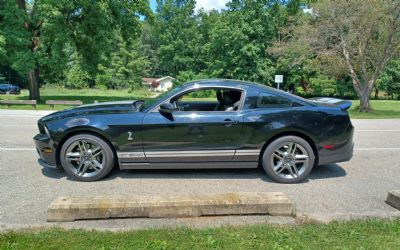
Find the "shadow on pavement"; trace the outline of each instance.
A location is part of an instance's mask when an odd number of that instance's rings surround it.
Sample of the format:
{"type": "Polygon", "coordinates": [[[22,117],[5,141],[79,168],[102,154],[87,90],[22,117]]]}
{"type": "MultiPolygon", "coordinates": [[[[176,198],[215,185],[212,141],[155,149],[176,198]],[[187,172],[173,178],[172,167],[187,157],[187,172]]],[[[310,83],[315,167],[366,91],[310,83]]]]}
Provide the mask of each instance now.
{"type": "Polygon", "coordinates": [[[337,164],[327,164],[329,165],[324,165],[315,167],[312,171],[309,177],[309,179],[320,179],[335,178],[342,177],[346,176],[346,172],[342,167],[337,164]]]}
{"type": "Polygon", "coordinates": [[[56,169],[43,167],[42,170],[42,174],[47,177],[55,179],[60,179],[66,177],[66,173],[61,169],[56,169]]]}
{"type": "MultiPolygon", "coordinates": [[[[126,170],[122,171],[115,167],[111,172],[110,175],[101,181],[110,181],[117,178],[130,179],[260,179],[267,182],[273,182],[266,174],[263,169],[260,167],[256,169],[198,169],[176,170],[126,170]]],[[[310,180],[334,178],[342,177],[346,175],[346,171],[342,167],[337,164],[331,164],[327,165],[319,166],[313,169],[309,177],[303,183],[310,180]]],[[[43,168],[42,173],[47,177],[57,179],[67,177],[63,170],[43,168]]]]}

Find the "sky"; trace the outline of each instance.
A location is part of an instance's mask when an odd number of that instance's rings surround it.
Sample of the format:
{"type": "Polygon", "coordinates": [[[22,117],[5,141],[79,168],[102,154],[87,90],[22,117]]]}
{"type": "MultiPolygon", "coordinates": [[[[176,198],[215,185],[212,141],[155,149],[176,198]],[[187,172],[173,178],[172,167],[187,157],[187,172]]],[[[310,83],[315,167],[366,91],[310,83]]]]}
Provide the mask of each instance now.
{"type": "MultiPolygon", "coordinates": [[[[214,9],[219,10],[225,7],[225,4],[230,0],[196,0],[196,9],[204,8],[205,10],[209,10],[214,9]]],[[[155,10],[156,6],[156,0],[150,0],[150,4],[152,9],[155,10]]]]}

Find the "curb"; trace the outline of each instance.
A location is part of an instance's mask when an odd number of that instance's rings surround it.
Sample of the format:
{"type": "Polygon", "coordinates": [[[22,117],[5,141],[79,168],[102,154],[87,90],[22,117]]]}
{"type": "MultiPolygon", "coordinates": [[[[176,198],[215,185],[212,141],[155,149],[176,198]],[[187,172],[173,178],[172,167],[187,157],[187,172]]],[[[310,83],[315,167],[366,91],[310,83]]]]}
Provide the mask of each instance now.
{"type": "Polygon", "coordinates": [[[266,214],[274,216],[292,216],[295,212],[291,201],[287,198],[285,194],[280,192],[250,192],[248,193],[233,193],[209,195],[174,196],[146,197],[95,197],[91,198],[73,197],[59,197],[48,207],[47,214],[47,222],[68,222],[85,219],[131,218],[174,218],[206,216],[227,215],[245,215],[266,214]]]}
{"type": "Polygon", "coordinates": [[[389,191],[387,196],[386,203],[390,205],[395,208],[400,210],[400,190],[391,190],[393,191],[389,191]]]}

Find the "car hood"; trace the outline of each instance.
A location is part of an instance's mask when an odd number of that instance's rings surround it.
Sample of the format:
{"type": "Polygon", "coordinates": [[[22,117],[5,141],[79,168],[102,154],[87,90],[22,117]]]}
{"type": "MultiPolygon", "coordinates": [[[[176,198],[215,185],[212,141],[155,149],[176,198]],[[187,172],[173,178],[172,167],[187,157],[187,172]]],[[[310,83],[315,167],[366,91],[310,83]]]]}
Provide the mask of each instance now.
{"type": "Polygon", "coordinates": [[[40,119],[39,122],[44,123],[48,123],[57,120],[66,118],[71,117],[86,115],[96,115],[109,114],[116,113],[114,114],[128,113],[132,113],[137,112],[134,105],[136,101],[134,100],[132,101],[123,101],[109,102],[105,102],[94,104],[84,105],[72,108],[70,108],[60,111],[52,113],[40,119]]]}

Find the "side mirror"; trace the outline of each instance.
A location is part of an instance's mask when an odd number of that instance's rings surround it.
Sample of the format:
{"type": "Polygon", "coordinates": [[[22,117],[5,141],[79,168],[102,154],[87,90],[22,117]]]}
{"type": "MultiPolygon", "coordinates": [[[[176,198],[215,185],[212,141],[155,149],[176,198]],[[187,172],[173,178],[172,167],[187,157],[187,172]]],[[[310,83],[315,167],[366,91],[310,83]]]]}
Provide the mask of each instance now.
{"type": "Polygon", "coordinates": [[[160,113],[171,114],[173,113],[174,109],[173,105],[170,103],[163,103],[165,104],[161,104],[159,110],[160,113]]]}

